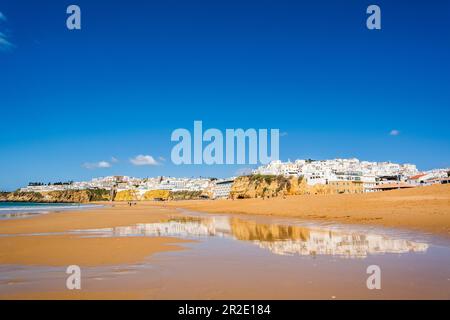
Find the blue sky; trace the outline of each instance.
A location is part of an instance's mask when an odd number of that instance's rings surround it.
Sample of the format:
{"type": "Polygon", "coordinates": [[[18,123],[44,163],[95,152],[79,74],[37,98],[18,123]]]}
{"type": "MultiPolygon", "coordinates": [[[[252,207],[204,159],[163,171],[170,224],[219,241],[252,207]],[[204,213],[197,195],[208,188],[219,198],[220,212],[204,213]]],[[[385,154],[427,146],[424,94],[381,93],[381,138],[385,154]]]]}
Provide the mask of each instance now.
{"type": "Polygon", "coordinates": [[[33,181],[83,180],[98,176],[121,174],[143,177],[161,175],[186,176],[228,176],[247,166],[172,165],[169,154],[174,144],[169,137],[175,128],[193,128],[193,120],[202,120],[205,128],[278,128],[285,133],[280,139],[280,159],[354,157],[375,161],[413,162],[421,169],[450,166],[450,40],[450,1],[372,1],[246,1],[242,0],[190,1],[144,1],[138,0],[98,1],[0,0],[0,190],[11,190],[33,181]],[[380,5],[382,13],[382,30],[370,31],[366,28],[366,7],[371,4],[380,5]],[[66,7],[71,4],[79,4],[82,14],[82,30],[71,31],[66,28],[66,7]],[[129,160],[139,155],[151,156],[159,165],[135,165],[129,160]],[[101,160],[110,164],[95,168],[101,160]],[[389,134],[397,129],[398,135],[389,134]]]}

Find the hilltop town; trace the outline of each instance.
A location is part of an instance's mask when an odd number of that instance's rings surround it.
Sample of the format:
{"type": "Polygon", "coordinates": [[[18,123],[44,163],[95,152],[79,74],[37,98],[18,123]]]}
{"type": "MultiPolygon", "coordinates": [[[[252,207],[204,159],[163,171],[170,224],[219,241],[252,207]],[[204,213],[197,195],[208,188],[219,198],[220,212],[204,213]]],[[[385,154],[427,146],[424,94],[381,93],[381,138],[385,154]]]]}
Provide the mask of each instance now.
{"type": "MultiPolygon", "coordinates": [[[[333,194],[346,193],[363,193],[406,188],[435,184],[444,184],[449,182],[449,169],[437,169],[420,172],[414,164],[400,164],[389,162],[377,162],[361,161],[355,158],[350,159],[316,160],[299,160],[285,162],[275,161],[252,171],[251,175],[240,177],[231,177],[227,179],[205,178],[187,178],[165,177],[139,178],[124,176],[111,176],[99,178],[95,178],[90,181],[49,183],[31,183],[27,186],[20,189],[20,193],[43,193],[57,191],[102,189],[110,192],[116,200],[167,200],[170,194],[185,194],[194,195],[196,199],[203,198],[215,199],[220,198],[246,198],[310,193],[314,194],[321,193],[333,194]]],[[[190,199],[185,195],[183,199],[190,199]]]]}

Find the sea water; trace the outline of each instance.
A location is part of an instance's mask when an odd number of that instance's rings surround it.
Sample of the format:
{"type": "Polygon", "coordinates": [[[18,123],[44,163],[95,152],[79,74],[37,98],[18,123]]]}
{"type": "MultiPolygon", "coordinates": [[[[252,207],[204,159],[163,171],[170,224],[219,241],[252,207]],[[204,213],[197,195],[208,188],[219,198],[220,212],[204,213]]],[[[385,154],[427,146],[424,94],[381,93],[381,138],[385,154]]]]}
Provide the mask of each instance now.
{"type": "Polygon", "coordinates": [[[45,203],[23,202],[0,202],[0,220],[6,219],[23,218],[46,213],[57,211],[74,210],[85,209],[89,208],[100,207],[100,205],[87,204],[71,203],[45,203]]]}

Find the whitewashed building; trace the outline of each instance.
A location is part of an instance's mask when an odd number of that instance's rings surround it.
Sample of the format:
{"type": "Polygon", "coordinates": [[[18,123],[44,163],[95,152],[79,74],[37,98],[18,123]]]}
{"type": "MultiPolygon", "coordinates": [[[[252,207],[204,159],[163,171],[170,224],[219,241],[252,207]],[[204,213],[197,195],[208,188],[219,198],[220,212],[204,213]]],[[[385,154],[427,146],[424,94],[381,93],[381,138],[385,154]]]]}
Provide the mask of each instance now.
{"type": "Polygon", "coordinates": [[[215,185],[213,189],[213,195],[214,199],[224,199],[228,198],[230,194],[231,188],[234,182],[233,178],[229,179],[220,180],[216,181],[215,185]]]}

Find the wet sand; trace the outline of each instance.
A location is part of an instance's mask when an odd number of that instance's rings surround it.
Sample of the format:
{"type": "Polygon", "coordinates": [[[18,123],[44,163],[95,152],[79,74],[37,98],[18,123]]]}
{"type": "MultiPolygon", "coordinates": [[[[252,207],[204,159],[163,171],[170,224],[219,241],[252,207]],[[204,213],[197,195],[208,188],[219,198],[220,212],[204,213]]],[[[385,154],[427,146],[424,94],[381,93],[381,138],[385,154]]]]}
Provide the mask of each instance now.
{"type": "Polygon", "coordinates": [[[65,290],[67,291],[45,292],[41,292],[23,293],[8,295],[0,295],[0,300],[140,300],[144,299],[142,294],[134,292],[126,292],[128,291],[120,292],[90,292],[74,290],[73,291],[65,290]]]}
{"type": "Polygon", "coordinates": [[[138,205],[130,207],[125,203],[114,203],[112,207],[110,203],[103,203],[105,207],[97,209],[89,209],[77,211],[55,212],[22,219],[0,220],[0,234],[25,234],[36,233],[65,232],[78,229],[84,229],[107,228],[134,224],[139,223],[148,223],[166,221],[168,217],[178,213],[173,209],[161,207],[150,210],[148,204],[139,203],[138,205]]]}
{"type": "Polygon", "coordinates": [[[437,185],[426,187],[389,191],[368,194],[316,195],[290,196],[285,198],[229,200],[178,201],[166,202],[140,202],[135,206],[130,207],[123,203],[115,203],[113,207],[107,207],[99,209],[69,212],[62,214],[52,213],[31,218],[0,221],[0,234],[42,233],[49,232],[62,232],[77,229],[89,229],[122,226],[140,223],[147,223],[165,221],[169,216],[182,215],[175,209],[180,208],[209,213],[223,213],[276,216],[289,217],[314,221],[372,225],[394,228],[405,228],[450,237],[450,185],[437,185]]]}
{"type": "Polygon", "coordinates": [[[0,264],[40,265],[57,266],[76,264],[82,266],[89,266],[132,263],[137,262],[148,256],[157,252],[176,250],[183,250],[179,244],[187,241],[179,239],[163,237],[153,238],[87,238],[74,234],[63,234],[76,230],[104,228],[131,225],[139,223],[150,223],[166,221],[170,217],[178,214],[174,211],[162,208],[154,208],[150,211],[148,207],[136,206],[130,207],[120,203],[113,206],[92,210],[72,212],[55,212],[27,218],[0,221],[0,234],[6,235],[0,238],[0,264]]]}
{"type": "MultiPolygon", "coordinates": [[[[450,275],[447,267],[450,262],[449,248],[431,247],[422,252],[412,252],[369,255],[365,258],[348,258],[336,256],[332,254],[314,255],[280,255],[259,246],[252,241],[234,240],[230,238],[212,237],[187,244],[187,250],[161,253],[148,257],[136,264],[110,266],[82,267],[82,290],[78,291],[65,290],[65,267],[50,268],[43,266],[0,266],[0,272],[5,280],[0,281],[0,299],[434,299],[450,299],[450,275]],[[366,286],[366,267],[374,264],[379,265],[382,270],[382,290],[368,290],[366,286]]],[[[363,238],[352,236],[346,240],[353,241],[356,250],[362,243],[363,238]]],[[[253,229],[252,225],[245,223],[239,227],[253,229]]],[[[308,238],[314,242],[315,237],[311,234],[308,238]]],[[[323,233],[323,240],[330,239],[323,233]]],[[[399,247],[394,243],[393,249],[399,247]]]]}
{"type": "Polygon", "coordinates": [[[284,198],[228,200],[180,201],[161,204],[167,207],[182,208],[197,211],[213,213],[226,213],[260,215],[282,216],[310,220],[351,224],[373,225],[394,228],[403,228],[450,237],[450,185],[436,185],[431,186],[366,194],[316,195],[292,196],[284,198]]]}
{"type": "Polygon", "coordinates": [[[448,266],[450,262],[450,245],[423,238],[423,231],[434,237],[449,236],[450,186],[434,186],[408,190],[403,190],[366,195],[298,196],[281,199],[269,199],[175,202],[165,203],[143,202],[131,207],[122,203],[115,203],[113,207],[73,212],[52,213],[26,218],[0,221],[0,299],[308,299],[408,299],[425,298],[450,299],[450,276],[448,266]],[[294,218],[307,221],[367,225],[367,231],[323,231],[295,225],[294,218]],[[83,272],[83,291],[70,291],[65,289],[66,267],[72,264],[81,265],[83,272]],[[383,291],[369,291],[365,286],[367,265],[380,265],[383,269],[383,291]],[[407,236],[402,232],[391,229],[386,236],[373,231],[373,226],[396,227],[422,231],[407,236]],[[195,218],[185,216],[177,208],[208,212],[200,222],[195,218]],[[104,229],[103,234],[82,234],[89,229],[104,229]],[[227,214],[215,217],[214,213],[243,213],[241,218],[227,214]],[[183,230],[193,233],[194,237],[185,236],[183,230]]]}
{"type": "Polygon", "coordinates": [[[111,265],[135,263],[141,261],[146,257],[157,252],[177,250],[181,250],[182,247],[173,245],[185,241],[172,238],[163,237],[153,238],[135,238],[131,237],[123,238],[84,238],[77,236],[72,236],[63,235],[59,236],[17,236],[0,238],[0,263],[14,265],[35,265],[58,266],[67,266],[74,264],[81,266],[92,266],[111,265]]]}

